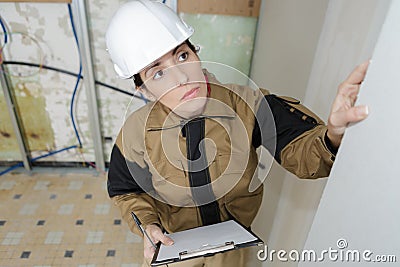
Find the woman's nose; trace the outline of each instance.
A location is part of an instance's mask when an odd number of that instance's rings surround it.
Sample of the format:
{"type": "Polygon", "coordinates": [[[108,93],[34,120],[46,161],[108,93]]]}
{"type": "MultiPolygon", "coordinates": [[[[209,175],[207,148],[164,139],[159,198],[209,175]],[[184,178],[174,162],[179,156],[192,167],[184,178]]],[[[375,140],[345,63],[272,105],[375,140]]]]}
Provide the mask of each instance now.
{"type": "Polygon", "coordinates": [[[176,65],[173,67],[171,69],[172,74],[177,86],[179,86],[187,83],[189,80],[188,74],[187,74],[183,64],[179,65],[176,65]]]}

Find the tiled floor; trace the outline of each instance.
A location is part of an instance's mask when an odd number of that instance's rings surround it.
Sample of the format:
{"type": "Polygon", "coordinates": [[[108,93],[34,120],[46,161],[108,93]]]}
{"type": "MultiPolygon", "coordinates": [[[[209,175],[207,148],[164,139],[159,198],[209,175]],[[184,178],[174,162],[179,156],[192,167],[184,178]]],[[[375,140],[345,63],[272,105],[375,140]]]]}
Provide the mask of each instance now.
{"type": "Polygon", "coordinates": [[[71,172],[73,173],[55,174],[37,172],[29,175],[23,174],[9,174],[0,176],[0,267],[21,266],[73,266],[86,267],[111,266],[132,267],[141,266],[143,252],[141,239],[129,231],[127,226],[121,219],[118,209],[113,205],[106,192],[106,175],[98,176],[92,172],[84,173],[71,172]]]}

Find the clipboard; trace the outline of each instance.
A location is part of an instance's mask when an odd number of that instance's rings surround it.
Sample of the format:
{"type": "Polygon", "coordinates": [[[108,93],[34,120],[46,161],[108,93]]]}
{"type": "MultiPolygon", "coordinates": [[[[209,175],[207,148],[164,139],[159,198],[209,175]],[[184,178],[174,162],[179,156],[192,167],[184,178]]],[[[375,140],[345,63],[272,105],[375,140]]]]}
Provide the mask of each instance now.
{"type": "Polygon", "coordinates": [[[151,266],[158,266],[200,257],[206,257],[232,250],[253,246],[262,246],[264,243],[259,237],[235,220],[227,221],[211,225],[199,227],[166,235],[170,237],[174,240],[174,245],[170,246],[165,246],[159,243],[155,253],[151,262],[151,266]]]}

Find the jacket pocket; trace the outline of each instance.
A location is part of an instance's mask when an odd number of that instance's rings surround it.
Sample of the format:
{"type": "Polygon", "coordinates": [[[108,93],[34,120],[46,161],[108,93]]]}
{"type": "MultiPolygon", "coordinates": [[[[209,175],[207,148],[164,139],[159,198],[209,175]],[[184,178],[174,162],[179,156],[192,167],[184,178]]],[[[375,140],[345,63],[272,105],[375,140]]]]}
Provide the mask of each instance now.
{"type": "Polygon", "coordinates": [[[224,197],[224,203],[229,199],[229,192],[236,189],[237,187],[246,182],[245,180],[247,179],[245,175],[246,171],[248,158],[245,156],[238,154],[219,154],[216,159],[218,172],[218,176],[213,181],[213,190],[215,195],[217,199],[224,197]]]}
{"type": "Polygon", "coordinates": [[[219,179],[223,179],[224,189],[226,193],[224,197],[224,203],[227,213],[247,226],[251,223],[259,208],[262,198],[263,187],[261,186],[254,191],[250,192],[248,188],[256,170],[258,161],[257,160],[257,154],[242,155],[238,154],[219,155],[218,163],[221,174],[219,179]]]}
{"type": "Polygon", "coordinates": [[[170,205],[179,207],[186,206],[193,206],[193,201],[191,195],[190,188],[188,180],[187,173],[183,168],[178,165],[174,165],[167,160],[162,160],[154,164],[157,168],[154,168],[152,178],[153,186],[158,195],[160,199],[159,200],[164,202],[170,205]]]}

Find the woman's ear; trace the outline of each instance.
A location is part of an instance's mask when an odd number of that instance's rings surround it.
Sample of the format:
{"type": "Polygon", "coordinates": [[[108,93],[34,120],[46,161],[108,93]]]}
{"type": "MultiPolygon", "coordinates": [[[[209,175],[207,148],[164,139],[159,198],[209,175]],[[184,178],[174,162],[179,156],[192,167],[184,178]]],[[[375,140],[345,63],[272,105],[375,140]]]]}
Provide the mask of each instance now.
{"type": "Polygon", "coordinates": [[[156,97],[143,85],[141,86],[136,88],[140,93],[144,95],[147,100],[148,98],[148,100],[153,102],[156,101],[156,97]]]}
{"type": "Polygon", "coordinates": [[[148,100],[151,101],[155,101],[156,99],[153,94],[152,95],[143,83],[141,86],[137,86],[135,82],[135,90],[138,92],[148,100]]]}

